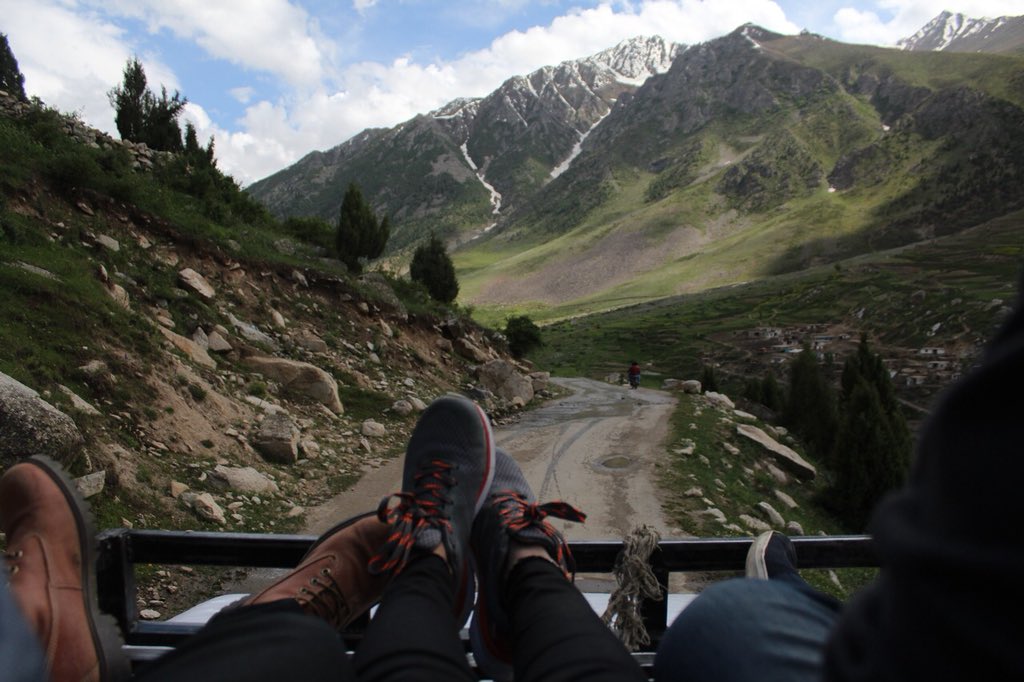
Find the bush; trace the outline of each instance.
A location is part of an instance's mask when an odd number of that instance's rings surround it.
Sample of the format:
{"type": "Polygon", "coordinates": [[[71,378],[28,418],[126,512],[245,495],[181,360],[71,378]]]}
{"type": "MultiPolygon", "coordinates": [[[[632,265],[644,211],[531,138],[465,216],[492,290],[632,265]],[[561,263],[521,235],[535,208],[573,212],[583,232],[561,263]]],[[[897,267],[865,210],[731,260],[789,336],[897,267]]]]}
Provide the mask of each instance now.
{"type": "Polygon", "coordinates": [[[720,391],[714,368],[710,366],[704,366],[702,371],[701,382],[702,391],[705,392],[709,391],[716,392],[720,391]]]}
{"type": "Polygon", "coordinates": [[[514,357],[520,358],[533,349],[544,345],[540,329],[527,315],[510,317],[506,322],[504,333],[508,341],[509,349],[514,357]]]}
{"type": "Polygon", "coordinates": [[[449,303],[455,300],[459,291],[459,285],[451,259],[442,241],[432,234],[428,243],[417,248],[413,256],[410,266],[410,277],[415,281],[422,283],[426,288],[432,298],[443,303],[449,303]]]}

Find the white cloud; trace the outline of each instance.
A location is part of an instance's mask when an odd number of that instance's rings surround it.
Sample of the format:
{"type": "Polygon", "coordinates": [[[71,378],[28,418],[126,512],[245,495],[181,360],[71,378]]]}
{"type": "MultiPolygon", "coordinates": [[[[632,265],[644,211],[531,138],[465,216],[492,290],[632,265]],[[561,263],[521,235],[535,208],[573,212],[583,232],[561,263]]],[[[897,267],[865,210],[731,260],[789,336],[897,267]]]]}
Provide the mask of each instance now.
{"type": "Polygon", "coordinates": [[[240,86],[229,90],[229,94],[240,103],[247,104],[252,100],[256,90],[250,86],[240,86]]]}
{"type": "Polygon", "coordinates": [[[356,11],[361,12],[367,9],[372,7],[377,4],[379,0],[353,0],[353,7],[356,11]]]}

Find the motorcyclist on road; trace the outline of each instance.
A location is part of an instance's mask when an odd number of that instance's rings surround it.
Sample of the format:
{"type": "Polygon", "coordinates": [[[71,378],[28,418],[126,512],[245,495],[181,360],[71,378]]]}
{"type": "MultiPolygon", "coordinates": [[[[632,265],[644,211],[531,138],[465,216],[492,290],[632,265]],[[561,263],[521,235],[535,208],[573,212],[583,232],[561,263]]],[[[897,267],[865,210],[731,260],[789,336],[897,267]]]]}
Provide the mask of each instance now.
{"type": "Polygon", "coordinates": [[[637,361],[633,361],[628,371],[628,376],[629,384],[632,389],[638,389],[640,382],[641,369],[637,361]]]}

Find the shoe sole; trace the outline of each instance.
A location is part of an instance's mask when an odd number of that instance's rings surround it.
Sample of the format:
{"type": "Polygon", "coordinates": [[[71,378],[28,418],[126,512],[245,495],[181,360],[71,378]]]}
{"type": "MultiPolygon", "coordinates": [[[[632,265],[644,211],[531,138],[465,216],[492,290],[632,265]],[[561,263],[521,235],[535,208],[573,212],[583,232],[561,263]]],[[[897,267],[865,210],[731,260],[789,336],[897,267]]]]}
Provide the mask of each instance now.
{"type": "Polygon", "coordinates": [[[768,573],[765,561],[765,555],[766,549],[774,534],[774,531],[767,531],[758,536],[752,543],[747,555],[745,566],[745,571],[746,577],[753,579],[761,579],[765,580],[769,579],[768,573]]]}
{"type": "Polygon", "coordinates": [[[74,483],[57,462],[47,456],[34,456],[22,461],[37,467],[49,476],[64,496],[74,518],[79,539],[81,558],[81,580],[86,616],[91,636],[95,646],[100,669],[100,682],[119,682],[130,679],[131,668],[122,648],[124,640],[114,618],[100,611],[96,578],[96,534],[89,505],[74,483]]]}
{"type": "MultiPolygon", "coordinates": [[[[495,471],[495,453],[496,447],[490,422],[486,413],[476,402],[472,402],[484,431],[486,458],[486,468],[484,480],[477,492],[477,496],[474,506],[474,518],[484,505],[491,487],[495,471]]],[[[463,581],[456,592],[456,604],[463,604],[457,616],[459,628],[464,626],[473,610],[473,597],[476,569],[471,549],[463,563],[463,581]]]]}

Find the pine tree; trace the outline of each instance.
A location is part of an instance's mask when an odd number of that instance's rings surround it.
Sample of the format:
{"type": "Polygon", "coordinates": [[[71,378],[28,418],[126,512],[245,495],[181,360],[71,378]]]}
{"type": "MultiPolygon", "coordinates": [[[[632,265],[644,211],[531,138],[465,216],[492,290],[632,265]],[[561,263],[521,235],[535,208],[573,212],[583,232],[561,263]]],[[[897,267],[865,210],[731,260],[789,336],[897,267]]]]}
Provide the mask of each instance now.
{"type": "Polygon", "coordinates": [[[27,99],[24,89],[24,76],[20,71],[18,63],[9,45],[6,34],[0,33],[0,89],[5,91],[23,101],[27,99]]]}
{"type": "Polygon", "coordinates": [[[358,273],[362,270],[361,259],[374,259],[382,254],[388,241],[390,229],[387,217],[379,222],[371,207],[364,199],[361,191],[355,183],[351,183],[344,196],[341,207],[337,226],[336,241],[339,257],[351,271],[358,273]]]}
{"type": "Polygon", "coordinates": [[[784,407],[784,399],[781,390],[773,372],[769,370],[762,381],[761,386],[762,404],[774,411],[778,412],[784,407]]]}
{"type": "Polygon", "coordinates": [[[703,392],[711,391],[714,392],[718,392],[719,388],[713,366],[705,365],[703,369],[700,382],[701,382],[701,387],[703,392]]]}
{"type": "Polygon", "coordinates": [[[857,353],[846,360],[842,373],[841,422],[831,459],[834,469],[833,502],[843,520],[855,530],[863,530],[874,507],[885,493],[902,486],[909,467],[911,444],[910,433],[899,407],[890,378],[881,358],[870,350],[866,337],[862,337],[857,353]]]}
{"type": "Polygon", "coordinates": [[[178,152],[183,149],[182,134],[178,120],[187,102],[177,91],[170,97],[165,87],[161,87],[161,95],[158,99],[148,88],[146,76],[142,65],[137,58],[132,58],[125,66],[122,84],[108,92],[108,98],[115,111],[115,123],[122,139],[143,143],[155,150],[178,152]]]}
{"type": "Polygon", "coordinates": [[[410,277],[424,285],[432,298],[440,302],[447,303],[454,301],[458,295],[459,285],[453,264],[442,241],[432,234],[429,241],[415,250],[410,266],[410,277]]]}
{"type": "Polygon", "coordinates": [[[834,391],[824,375],[813,351],[806,344],[791,367],[789,396],[786,405],[784,419],[785,423],[800,435],[811,451],[820,457],[827,458],[831,452],[837,424],[836,402],[834,391]]]}

